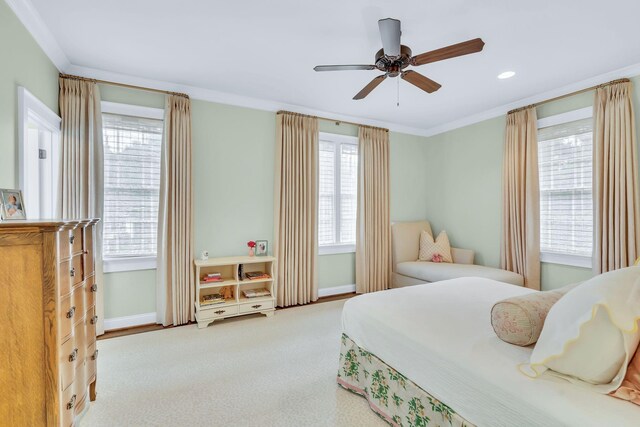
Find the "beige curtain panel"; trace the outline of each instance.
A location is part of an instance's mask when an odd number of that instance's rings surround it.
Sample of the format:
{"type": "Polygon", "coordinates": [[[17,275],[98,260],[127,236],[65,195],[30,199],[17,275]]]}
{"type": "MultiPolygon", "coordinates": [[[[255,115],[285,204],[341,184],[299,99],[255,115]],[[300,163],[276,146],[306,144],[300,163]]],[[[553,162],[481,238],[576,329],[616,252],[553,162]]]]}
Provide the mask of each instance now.
{"type": "Polygon", "coordinates": [[[391,246],[391,239],[389,169],[389,135],[388,130],[361,126],[359,130],[358,198],[356,235],[356,293],[366,293],[384,290],[389,288],[391,281],[391,267],[392,263],[391,246]]]}
{"type": "Polygon", "coordinates": [[[157,322],[166,326],[184,324],[195,320],[194,312],[195,290],[193,263],[192,156],[191,103],[187,96],[170,95],[166,97],[164,138],[161,155],[161,168],[160,201],[158,219],[157,274],[157,322]]]}
{"type": "Polygon", "coordinates": [[[318,142],[319,136],[318,119],[289,113],[277,113],[274,217],[275,229],[274,254],[277,258],[276,267],[277,305],[283,307],[316,301],[318,297],[317,270],[317,246],[318,142]]]}
{"type": "Polygon", "coordinates": [[[601,273],[633,265],[634,261],[639,253],[640,236],[639,232],[638,177],[635,120],[632,98],[632,82],[621,82],[597,88],[594,105],[594,142],[593,146],[594,160],[593,172],[594,182],[594,273],[601,273]]]}
{"type": "MultiPolygon", "coordinates": [[[[94,81],[59,77],[59,104],[61,119],[61,170],[59,186],[58,216],[69,219],[92,218],[103,218],[104,206],[103,202],[104,184],[104,157],[102,133],[102,120],[99,88],[94,81]]],[[[95,278],[98,289],[96,300],[96,309],[98,318],[97,329],[98,334],[104,333],[104,305],[102,247],[103,224],[99,222],[96,227],[95,270],[95,278]]]]}
{"type": "Polygon", "coordinates": [[[524,275],[525,286],[532,289],[540,290],[540,239],[539,232],[540,222],[537,129],[537,119],[535,107],[509,113],[507,117],[506,134],[503,165],[503,206],[501,248],[501,268],[524,275]]]}

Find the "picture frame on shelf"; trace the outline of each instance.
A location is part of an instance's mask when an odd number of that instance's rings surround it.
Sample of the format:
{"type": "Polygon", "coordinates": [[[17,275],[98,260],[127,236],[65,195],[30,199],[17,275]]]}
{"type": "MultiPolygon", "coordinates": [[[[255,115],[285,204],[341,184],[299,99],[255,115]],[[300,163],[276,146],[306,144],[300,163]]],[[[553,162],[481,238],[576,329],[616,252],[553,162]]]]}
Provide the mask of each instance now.
{"type": "Polygon", "coordinates": [[[26,213],[21,190],[15,189],[0,189],[0,220],[4,221],[7,220],[26,220],[26,213]]]}
{"type": "Polygon", "coordinates": [[[256,256],[267,256],[268,254],[268,241],[266,240],[256,240],[256,250],[255,252],[256,256]]]}

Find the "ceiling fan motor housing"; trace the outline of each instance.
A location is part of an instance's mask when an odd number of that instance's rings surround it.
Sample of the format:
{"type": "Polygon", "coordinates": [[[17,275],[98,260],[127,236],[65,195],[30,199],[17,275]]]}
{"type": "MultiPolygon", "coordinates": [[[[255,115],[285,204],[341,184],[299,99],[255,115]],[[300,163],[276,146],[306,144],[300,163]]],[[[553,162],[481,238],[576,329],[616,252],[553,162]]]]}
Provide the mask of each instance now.
{"type": "Polygon", "coordinates": [[[401,45],[401,52],[400,56],[392,57],[385,55],[383,49],[380,49],[375,56],[375,66],[381,71],[386,72],[389,77],[397,77],[401,72],[405,68],[410,64],[412,53],[411,49],[405,45],[401,45]]]}

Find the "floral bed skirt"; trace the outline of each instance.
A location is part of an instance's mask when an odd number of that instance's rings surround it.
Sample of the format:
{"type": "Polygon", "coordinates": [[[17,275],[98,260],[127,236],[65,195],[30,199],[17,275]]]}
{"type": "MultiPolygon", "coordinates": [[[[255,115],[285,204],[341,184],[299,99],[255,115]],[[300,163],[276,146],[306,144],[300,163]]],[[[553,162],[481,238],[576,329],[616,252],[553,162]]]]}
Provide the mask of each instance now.
{"type": "Polygon", "coordinates": [[[461,417],[445,404],[434,398],[415,384],[371,353],[357,346],[347,335],[343,334],[342,339],[340,358],[340,364],[337,381],[340,386],[367,399],[372,410],[392,426],[438,426],[473,427],[473,425],[461,417]]]}

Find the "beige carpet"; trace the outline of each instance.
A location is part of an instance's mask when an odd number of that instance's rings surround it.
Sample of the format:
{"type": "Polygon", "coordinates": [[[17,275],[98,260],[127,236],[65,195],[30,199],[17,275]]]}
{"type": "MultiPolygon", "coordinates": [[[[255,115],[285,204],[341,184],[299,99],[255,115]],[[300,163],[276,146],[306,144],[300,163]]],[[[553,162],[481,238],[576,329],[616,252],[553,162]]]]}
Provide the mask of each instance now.
{"type": "Polygon", "coordinates": [[[223,321],[200,330],[193,325],[99,341],[98,378],[98,399],[93,403],[79,425],[83,426],[387,426],[369,408],[366,400],[338,387],[336,383],[340,339],[340,317],[344,301],[336,301],[277,311],[273,318],[255,315],[223,321]]]}

